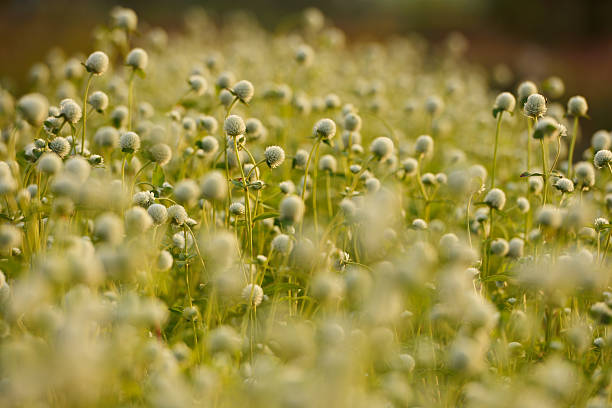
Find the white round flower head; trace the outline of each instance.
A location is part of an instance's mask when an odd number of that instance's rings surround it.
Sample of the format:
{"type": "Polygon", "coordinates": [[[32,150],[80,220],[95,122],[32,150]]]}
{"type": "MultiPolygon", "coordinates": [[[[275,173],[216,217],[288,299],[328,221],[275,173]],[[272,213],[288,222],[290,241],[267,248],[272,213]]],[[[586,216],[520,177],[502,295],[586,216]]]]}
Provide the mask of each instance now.
{"type": "Polygon", "coordinates": [[[160,225],[165,223],[168,217],[168,212],[165,206],[161,204],[156,203],[150,205],[147,210],[148,213],[151,217],[155,225],[160,225]]]}
{"type": "Polygon", "coordinates": [[[284,162],[285,158],[285,153],[283,149],[279,146],[268,146],[265,150],[264,155],[267,165],[271,168],[276,168],[280,166],[284,162]]]}
{"type": "Polygon", "coordinates": [[[563,178],[560,178],[555,182],[554,187],[556,188],[563,193],[570,193],[574,191],[574,183],[569,179],[565,178],[561,177],[563,178]]]}
{"type": "Polygon", "coordinates": [[[609,150],[612,145],[612,140],[609,132],[603,129],[595,132],[591,139],[591,146],[595,152],[606,149],[609,150]]]}
{"type": "Polygon", "coordinates": [[[313,129],[313,136],[317,138],[330,139],[334,137],[336,133],[336,125],[334,121],[327,118],[325,118],[318,121],[315,125],[313,129]]]}
{"type": "Polygon", "coordinates": [[[532,136],[535,139],[550,138],[554,138],[559,137],[562,130],[562,125],[558,123],[555,119],[549,116],[547,116],[540,119],[537,123],[534,129],[532,136]]]}
{"type": "Polygon", "coordinates": [[[241,293],[242,300],[254,307],[260,305],[263,300],[264,294],[263,289],[259,285],[255,284],[247,284],[243,289],[241,293]]]}
{"type": "Polygon", "coordinates": [[[433,151],[434,142],[430,135],[421,135],[416,139],[415,146],[415,151],[419,154],[424,154],[424,155],[428,154],[432,151],[433,151]]]}
{"type": "Polygon", "coordinates": [[[594,220],[594,227],[596,231],[600,231],[604,229],[602,228],[610,224],[608,219],[603,217],[599,217],[594,220]]]}
{"type": "Polygon", "coordinates": [[[214,133],[217,132],[218,128],[218,123],[217,121],[214,117],[210,116],[203,116],[198,119],[198,125],[208,133],[209,135],[214,133]]]}
{"type": "Polygon", "coordinates": [[[127,121],[128,115],[129,115],[129,111],[127,107],[125,106],[122,105],[115,107],[111,114],[111,119],[114,126],[114,127],[119,128],[123,127],[127,121]]]}
{"type": "Polygon", "coordinates": [[[541,178],[535,177],[530,177],[528,183],[530,193],[531,192],[537,194],[541,193],[541,192],[543,188],[543,181],[541,178]]]}
{"type": "Polygon", "coordinates": [[[561,214],[558,209],[550,205],[546,205],[539,209],[536,215],[536,223],[542,226],[547,227],[553,229],[560,227],[562,220],[561,214]]]}
{"type": "Polygon", "coordinates": [[[521,213],[525,214],[526,213],[530,210],[530,204],[528,199],[524,197],[519,197],[517,200],[517,206],[521,212],[521,213]]]}
{"type": "Polygon", "coordinates": [[[304,202],[301,199],[301,198],[295,195],[289,195],[281,200],[279,207],[279,211],[280,215],[279,217],[281,222],[291,225],[298,223],[302,220],[304,214],[305,208],[304,202]]]}
{"type": "Polygon", "coordinates": [[[432,186],[436,185],[436,178],[434,174],[429,172],[422,175],[421,178],[422,183],[428,186],[432,186]]]}
{"type": "Polygon", "coordinates": [[[393,154],[394,146],[393,142],[390,138],[386,137],[378,137],[373,140],[370,146],[370,152],[379,160],[384,160],[393,154]]]}
{"type": "Polygon", "coordinates": [[[119,134],[117,130],[113,127],[109,126],[103,126],[97,130],[94,136],[94,143],[99,146],[104,148],[108,148],[112,149],[118,146],[119,140],[119,134]]]}
{"type": "Polygon", "coordinates": [[[218,99],[219,97],[219,102],[226,108],[230,106],[234,100],[234,97],[231,92],[226,89],[223,89],[219,94],[218,99]]]}
{"type": "Polygon", "coordinates": [[[47,98],[41,94],[37,93],[32,93],[24,95],[20,98],[17,104],[16,109],[27,123],[35,127],[39,127],[48,115],[49,105],[47,98]]]}
{"type": "Polygon", "coordinates": [[[89,177],[91,170],[91,166],[87,160],[80,156],[76,156],[67,160],[65,164],[65,169],[69,174],[82,183],[89,177]]]}
{"type": "Polygon", "coordinates": [[[608,150],[603,149],[605,150],[599,150],[595,155],[593,160],[595,167],[600,168],[605,167],[603,166],[608,166],[612,160],[612,151],[608,150]]]}
{"type": "Polygon", "coordinates": [[[174,189],[174,195],[178,203],[183,204],[189,206],[194,204],[200,193],[200,190],[196,182],[190,179],[183,179],[177,183],[174,189]]]}
{"type": "Polygon", "coordinates": [[[135,193],[132,199],[132,202],[137,205],[146,209],[147,208],[154,203],[155,197],[152,191],[141,191],[136,193],[135,193]]]}
{"type": "Polygon", "coordinates": [[[509,245],[507,241],[505,239],[501,238],[497,238],[491,242],[491,245],[490,250],[492,254],[500,256],[504,256],[508,253],[509,249],[509,245]]]}
{"type": "Polygon", "coordinates": [[[71,146],[67,139],[63,137],[59,136],[49,142],[49,149],[55,153],[62,158],[65,158],[70,152],[71,146]]]}
{"type": "Polygon", "coordinates": [[[246,126],[243,120],[240,116],[235,115],[231,115],[224,121],[224,130],[227,135],[232,136],[236,136],[243,135],[246,131],[246,126]]]}
{"type": "Polygon", "coordinates": [[[433,96],[428,97],[425,103],[425,108],[426,112],[433,116],[438,114],[443,110],[444,106],[444,104],[442,100],[437,96],[433,95],[433,96]]]}
{"type": "Polygon", "coordinates": [[[404,170],[406,177],[410,177],[416,174],[416,171],[418,166],[418,162],[416,159],[412,158],[408,158],[402,161],[402,167],[404,170]]]}
{"type": "Polygon", "coordinates": [[[129,131],[122,134],[119,139],[119,146],[123,152],[132,153],[136,152],[140,147],[140,138],[135,132],[129,131]]]}
{"type": "Polygon", "coordinates": [[[126,229],[128,233],[135,234],[140,234],[144,232],[149,229],[153,225],[153,221],[151,217],[145,209],[139,206],[131,208],[125,212],[125,221],[126,229]]]}
{"type": "Polygon", "coordinates": [[[184,224],[187,220],[189,218],[187,213],[185,209],[182,205],[175,204],[167,208],[167,214],[169,219],[175,224],[180,226],[184,224]]]}
{"type": "Polygon", "coordinates": [[[188,80],[188,83],[190,88],[195,94],[199,96],[204,94],[208,88],[208,84],[205,78],[201,75],[191,75],[188,80]]]}
{"type": "Polygon", "coordinates": [[[332,155],[331,154],[327,154],[322,156],[319,160],[319,169],[322,171],[326,172],[335,173],[337,169],[337,162],[336,158],[332,155]]]}
{"type": "Polygon", "coordinates": [[[523,256],[524,248],[524,240],[520,238],[516,237],[511,239],[509,243],[508,254],[511,258],[519,258],[523,256]]]}
{"type": "Polygon", "coordinates": [[[312,61],[314,55],[314,51],[313,50],[309,45],[303,44],[301,45],[300,45],[296,51],[295,56],[295,60],[300,64],[305,65],[309,65],[312,61]]]}
{"type": "Polygon", "coordinates": [[[109,59],[106,53],[100,51],[96,51],[90,54],[85,63],[85,67],[88,72],[95,75],[101,75],[106,72],[109,66],[109,59]]]}
{"type": "Polygon", "coordinates": [[[138,19],[137,15],[135,11],[129,8],[121,7],[117,6],[111,10],[111,14],[113,26],[128,31],[135,31],[137,27],[138,19]]]}
{"type": "Polygon", "coordinates": [[[324,101],[326,109],[336,109],[340,107],[341,103],[339,96],[333,93],[329,93],[331,94],[326,95],[324,101]]]}
{"type": "Polygon", "coordinates": [[[527,100],[529,96],[538,92],[537,86],[532,82],[530,81],[524,81],[518,86],[517,91],[519,101],[523,106],[527,100]]]}
{"type": "Polygon", "coordinates": [[[92,106],[92,108],[101,113],[108,107],[109,103],[109,99],[106,93],[99,91],[95,91],[90,95],[88,99],[88,103],[92,106]]]}
{"type": "Polygon", "coordinates": [[[575,175],[577,183],[576,184],[587,187],[592,187],[595,183],[595,171],[593,166],[591,163],[582,161],[576,164],[575,169],[575,175]]]}
{"type": "Polygon", "coordinates": [[[140,48],[136,48],[131,50],[129,54],[127,55],[126,60],[126,64],[134,69],[145,70],[148,64],[148,55],[144,49],[140,48]]]}
{"type": "Polygon", "coordinates": [[[153,161],[161,166],[163,166],[171,160],[172,156],[172,150],[167,144],[163,143],[157,143],[150,148],[149,153],[150,151],[152,161],[153,161]]]}
{"type": "MultiPolygon", "coordinates": [[[[15,227],[9,224],[2,224],[0,227],[0,251],[5,252],[11,250],[16,247],[20,246],[22,240],[21,231],[15,227]]],[[[1,279],[2,286],[6,285],[6,279],[3,273],[0,279],[1,279]]]]}
{"type": "Polygon", "coordinates": [[[369,193],[374,193],[380,190],[381,185],[380,181],[376,178],[375,177],[371,177],[366,180],[365,185],[366,188],[369,193]]]}
{"type": "Polygon", "coordinates": [[[545,97],[540,94],[535,93],[530,95],[525,103],[524,108],[524,113],[528,116],[533,118],[537,118],[543,116],[547,110],[546,101],[545,97]]]}
{"type": "Polygon", "coordinates": [[[158,256],[157,259],[157,269],[161,271],[168,271],[173,265],[173,261],[174,261],[171,253],[166,250],[162,250],[158,256]]]}
{"type": "Polygon", "coordinates": [[[216,138],[212,136],[208,135],[203,138],[200,142],[199,146],[205,153],[210,154],[214,154],[218,149],[219,148],[219,144],[216,138]]]}
{"type": "Polygon", "coordinates": [[[344,118],[344,125],[345,129],[351,132],[359,132],[359,129],[360,131],[362,125],[362,121],[360,116],[353,112],[349,112],[344,118]]]}
{"type": "Polygon", "coordinates": [[[307,151],[302,149],[298,149],[300,150],[297,150],[293,159],[293,167],[298,168],[304,168],[307,162],[308,155],[309,155],[307,151]]]}
{"type": "Polygon", "coordinates": [[[186,116],[182,120],[182,126],[185,131],[189,132],[193,132],[197,129],[197,125],[195,120],[191,117],[186,116]]]}
{"type": "Polygon", "coordinates": [[[123,238],[123,226],[119,217],[112,213],[104,213],[96,218],[94,226],[94,236],[101,241],[113,245],[119,244],[123,238]]]}
{"type": "Polygon", "coordinates": [[[51,153],[44,153],[39,159],[37,164],[37,168],[40,172],[44,173],[53,174],[58,173],[62,167],[63,164],[61,158],[57,154],[51,153]]]}
{"type": "Polygon", "coordinates": [[[418,218],[416,219],[414,219],[412,223],[412,228],[414,228],[416,230],[425,230],[429,227],[428,226],[425,220],[418,218]]]}
{"type": "Polygon", "coordinates": [[[232,85],[231,84],[235,82],[235,77],[233,73],[228,71],[221,73],[217,78],[216,83],[217,87],[222,89],[224,88],[228,88],[232,85]]]}
{"type": "Polygon", "coordinates": [[[208,338],[208,349],[212,355],[223,353],[233,354],[240,350],[241,342],[241,338],[231,326],[220,326],[211,331],[208,338]]]}
{"type": "Polygon", "coordinates": [[[74,124],[78,122],[82,116],[82,112],[81,107],[73,100],[68,98],[62,100],[59,107],[60,109],[60,116],[64,118],[68,123],[74,124]]]}
{"type": "Polygon", "coordinates": [[[243,216],[245,213],[245,206],[243,203],[239,202],[232,202],[234,203],[230,204],[229,209],[230,214],[234,215],[235,216],[243,216]]]}
{"type": "Polygon", "coordinates": [[[578,95],[570,98],[567,105],[567,114],[571,116],[578,117],[586,117],[588,109],[588,105],[586,99],[582,96],[578,95]]]}
{"type": "Polygon", "coordinates": [[[514,95],[509,92],[501,92],[496,98],[494,105],[494,110],[499,111],[513,112],[515,108],[516,102],[514,95]]]}
{"type": "Polygon", "coordinates": [[[256,139],[260,137],[265,132],[264,127],[262,123],[259,119],[255,118],[248,118],[245,124],[246,128],[246,134],[252,139],[256,139]]]}
{"type": "Polygon", "coordinates": [[[232,91],[237,98],[244,103],[248,104],[251,100],[254,95],[254,89],[253,85],[250,81],[246,80],[241,80],[233,86],[232,91]]]}
{"type": "Polygon", "coordinates": [[[282,254],[289,254],[293,246],[293,242],[289,236],[285,234],[278,234],[272,239],[271,244],[271,248],[276,252],[282,254]]]}
{"type": "Polygon", "coordinates": [[[227,182],[224,176],[220,172],[215,171],[207,174],[204,178],[201,183],[201,190],[204,198],[210,201],[219,201],[223,200],[226,196],[227,192],[227,182]]]}
{"type": "Polygon", "coordinates": [[[489,191],[485,197],[484,202],[490,207],[497,210],[503,210],[506,201],[506,197],[504,192],[501,189],[495,188],[489,191]]]}
{"type": "Polygon", "coordinates": [[[292,180],[287,180],[279,183],[279,188],[283,194],[293,194],[295,191],[295,185],[292,180]]]}

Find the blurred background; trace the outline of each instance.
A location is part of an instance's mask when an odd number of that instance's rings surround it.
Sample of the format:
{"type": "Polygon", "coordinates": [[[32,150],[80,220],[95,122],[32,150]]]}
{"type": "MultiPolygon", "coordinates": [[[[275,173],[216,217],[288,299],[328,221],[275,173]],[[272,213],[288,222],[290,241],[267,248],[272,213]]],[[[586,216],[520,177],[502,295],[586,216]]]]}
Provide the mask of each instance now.
{"type": "Polygon", "coordinates": [[[164,27],[171,33],[182,30],[183,13],[192,6],[203,6],[222,22],[224,12],[241,8],[257,16],[263,25],[273,30],[283,19],[311,6],[318,7],[339,27],[345,31],[349,39],[378,39],[394,33],[403,34],[415,32],[434,42],[442,40],[451,31],[461,31],[471,43],[467,55],[469,59],[492,70],[502,62],[512,69],[513,77],[510,88],[514,91],[515,84],[525,79],[540,81],[552,75],[561,76],[567,88],[563,101],[579,92],[589,101],[591,121],[582,121],[584,133],[589,137],[596,129],[612,129],[612,80],[612,25],[608,17],[612,15],[612,0],[301,0],[128,0],[119,2],[112,0],[0,0],[0,80],[18,91],[23,84],[30,66],[43,58],[51,47],[59,45],[67,52],[90,52],[92,28],[107,22],[109,9],[116,4],[136,9],[141,22],[164,27]]]}

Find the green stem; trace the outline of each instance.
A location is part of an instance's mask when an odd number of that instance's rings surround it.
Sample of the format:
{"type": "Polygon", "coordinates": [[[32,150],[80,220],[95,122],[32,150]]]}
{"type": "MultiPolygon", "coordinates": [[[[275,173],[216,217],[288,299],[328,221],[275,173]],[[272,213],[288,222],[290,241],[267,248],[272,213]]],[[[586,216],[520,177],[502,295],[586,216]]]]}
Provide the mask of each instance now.
{"type": "Polygon", "coordinates": [[[133,105],[133,84],[134,80],[135,72],[133,69],[132,71],[129,78],[128,95],[128,130],[132,130],[133,105]]]}
{"type": "Polygon", "coordinates": [[[84,148],[86,135],[87,113],[88,113],[87,104],[88,94],[91,82],[93,77],[93,73],[90,73],[88,78],[84,96],[83,105],[83,129],[81,141],[81,155],[85,154],[84,153],[84,148]]]}
{"type": "Polygon", "coordinates": [[[498,141],[500,132],[501,124],[503,113],[503,111],[498,114],[498,117],[496,130],[494,146],[494,150],[492,166],[491,177],[491,188],[495,188],[495,177],[496,165],[498,146],[498,141]]]}
{"type": "Polygon", "coordinates": [[[246,222],[248,242],[248,247],[250,258],[251,260],[253,257],[253,244],[251,224],[250,197],[249,197],[247,181],[244,172],[239,155],[238,145],[237,141],[237,137],[233,138],[235,152],[237,163],[241,173],[243,186],[244,190],[244,196],[246,212],[246,222]]]}
{"type": "Polygon", "coordinates": [[[548,180],[548,174],[547,157],[546,146],[543,138],[540,139],[542,159],[543,173],[543,180],[544,184],[543,189],[543,204],[546,204],[547,200],[548,180]]]}
{"type": "Polygon", "coordinates": [[[576,141],[577,137],[578,125],[578,116],[574,116],[574,122],[573,127],[572,136],[569,153],[568,158],[568,178],[572,179],[573,163],[573,155],[576,141]]]}
{"type": "Polygon", "coordinates": [[[320,144],[318,144],[315,153],[315,161],[313,169],[313,185],[312,194],[313,212],[314,220],[315,232],[318,236],[318,227],[317,204],[317,200],[316,196],[317,192],[317,178],[318,168],[319,150],[320,144]]]}

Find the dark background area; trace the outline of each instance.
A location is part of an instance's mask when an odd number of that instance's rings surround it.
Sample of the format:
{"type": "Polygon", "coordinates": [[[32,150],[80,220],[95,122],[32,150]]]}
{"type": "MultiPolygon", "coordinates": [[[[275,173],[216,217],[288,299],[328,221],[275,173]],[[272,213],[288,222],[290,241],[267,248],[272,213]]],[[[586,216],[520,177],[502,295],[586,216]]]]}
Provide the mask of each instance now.
{"type": "Polygon", "coordinates": [[[264,26],[274,29],[285,16],[294,15],[306,7],[318,7],[353,39],[371,39],[382,38],[389,34],[418,32],[432,41],[438,41],[451,31],[459,30],[470,40],[469,59],[489,68],[503,62],[513,69],[516,82],[525,79],[541,80],[553,74],[564,78],[566,86],[564,101],[573,94],[581,93],[589,100],[591,120],[584,123],[584,130],[587,135],[600,128],[611,129],[612,73],[612,1],[606,0],[327,0],[323,1],[287,0],[209,0],[135,0],[129,1],[101,0],[95,1],[73,0],[0,0],[0,78],[11,78],[19,89],[32,63],[42,60],[51,47],[59,45],[68,53],[78,51],[91,52],[91,32],[94,27],[107,22],[109,10],[114,4],[134,8],[142,22],[165,27],[170,33],[182,30],[183,13],[191,6],[200,5],[214,13],[220,23],[228,10],[243,9],[255,14],[264,26]]]}

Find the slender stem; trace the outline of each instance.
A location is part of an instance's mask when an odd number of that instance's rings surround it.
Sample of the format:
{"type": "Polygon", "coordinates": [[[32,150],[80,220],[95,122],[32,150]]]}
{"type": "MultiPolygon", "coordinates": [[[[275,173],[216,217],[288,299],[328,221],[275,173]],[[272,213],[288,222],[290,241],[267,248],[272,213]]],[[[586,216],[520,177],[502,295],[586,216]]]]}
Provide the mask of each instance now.
{"type": "Polygon", "coordinates": [[[498,146],[498,141],[500,132],[501,124],[503,113],[503,111],[498,114],[498,115],[496,131],[495,137],[493,158],[491,174],[491,188],[495,188],[495,177],[496,165],[498,146]]]}
{"type": "Polygon", "coordinates": [[[331,219],[333,215],[333,210],[331,198],[331,181],[330,172],[326,172],[326,189],[327,203],[328,215],[331,219]]]}
{"type": "Polygon", "coordinates": [[[573,155],[576,141],[577,137],[578,127],[578,116],[575,116],[574,119],[573,127],[572,136],[569,153],[568,158],[568,178],[572,179],[573,173],[572,175],[573,167],[573,155]]]}
{"type": "Polygon", "coordinates": [[[303,184],[302,188],[301,197],[302,201],[304,201],[307,182],[309,168],[313,153],[319,144],[321,140],[318,138],[312,148],[308,156],[306,165],[305,167],[303,184]]]}
{"type": "Polygon", "coordinates": [[[132,130],[133,105],[133,84],[134,80],[135,72],[133,69],[132,71],[129,78],[128,95],[128,130],[132,130]]]}
{"type": "Polygon", "coordinates": [[[319,142],[316,146],[315,157],[315,161],[313,169],[313,184],[312,195],[313,211],[315,231],[317,235],[319,230],[318,226],[317,203],[317,178],[318,168],[319,150],[320,145],[319,142]]]}
{"type": "Polygon", "coordinates": [[[87,106],[88,94],[91,82],[93,77],[93,73],[90,73],[88,77],[87,83],[84,96],[83,105],[83,129],[81,141],[81,155],[85,154],[84,153],[84,148],[86,135],[86,131],[87,117],[88,111],[87,106]]]}
{"type": "Polygon", "coordinates": [[[249,197],[247,180],[246,180],[244,172],[239,155],[238,145],[237,141],[237,137],[233,138],[235,152],[237,163],[241,173],[243,186],[244,190],[244,196],[246,212],[246,222],[248,242],[248,247],[250,258],[251,260],[253,257],[253,242],[251,224],[250,197],[249,197]]]}
{"type": "Polygon", "coordinates": [[[543,137],[540,139],[542,159],[543,173],[543,180],[544,184],[543,189],[543,204],[546,204],[547,200],[547,192],[548,176],[547,155],[545,142],[543,137]]]}

